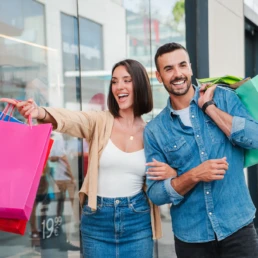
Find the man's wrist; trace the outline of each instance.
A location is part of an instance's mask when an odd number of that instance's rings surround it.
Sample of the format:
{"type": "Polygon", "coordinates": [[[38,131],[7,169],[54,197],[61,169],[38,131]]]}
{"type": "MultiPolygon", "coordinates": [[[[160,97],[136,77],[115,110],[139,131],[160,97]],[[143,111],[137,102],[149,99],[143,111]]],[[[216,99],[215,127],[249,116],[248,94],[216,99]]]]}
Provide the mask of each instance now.
{"type": "Polygon", "coordinates": [[[213,101],[215,100],[210,100],[206,102],[205,102],[202,107],[203,108],[201,108],[204,113],[205,113],[205,112],[207,108],[208,107],[212,105],[216,106],[215,102],[213,101]]]}

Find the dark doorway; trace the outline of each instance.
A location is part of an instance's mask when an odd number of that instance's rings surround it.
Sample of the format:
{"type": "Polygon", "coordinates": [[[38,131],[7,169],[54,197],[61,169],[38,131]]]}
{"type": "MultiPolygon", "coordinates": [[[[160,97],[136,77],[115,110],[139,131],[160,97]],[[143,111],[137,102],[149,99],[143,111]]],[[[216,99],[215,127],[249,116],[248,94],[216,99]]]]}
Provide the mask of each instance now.
{"type": "MultiPolygon", "coordinates": [[[[258,74],[258,27],[246,18],[245,23],[245,73],[246,77],[253,77],[258,74]]],[[[253,201],[257,209],[258,209],[258,165],[254,165],[254,166],[248,168],[248,184],[250,193],[253,201]]],[[[257,230],[258,230],[258,212],[256,212],[256,216],[254,220],[254,223],[257,230]]]]}

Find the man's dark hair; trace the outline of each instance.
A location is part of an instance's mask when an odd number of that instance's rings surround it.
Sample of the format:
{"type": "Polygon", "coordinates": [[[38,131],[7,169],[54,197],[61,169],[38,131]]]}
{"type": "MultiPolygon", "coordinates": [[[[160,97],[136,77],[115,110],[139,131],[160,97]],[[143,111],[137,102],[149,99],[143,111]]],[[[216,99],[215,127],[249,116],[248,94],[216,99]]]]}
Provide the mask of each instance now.
{"type": "Polygon", "coordinates": [[[172,52],[176,50],[182,49],[186,51],[186,53],[188,53],[185,47],[178,43],[172,42],[173,43],[168,43],[163,45],[158,48],[156,53],[155,56],[155,63],[157,71],[159,71],[158,62],[158,57],[159,57],[164,54],[167,53],[172,52]]]}
{"type": "MultiPolygon", "coordinates": [[[[133,104],[134,116],[140,116],[151,111],[153,108],[153,101],[151,87],[149,78],[145,68],[144,68],[142,64],[135,60],[130,59],[126,59],[119,62],[114,65],[112,69],[112,76],[115,69],[119,66],[124,66],[130,75],[132,79],[133,86],[134,100],[133,104]]],[[[109,87],[108,100],[107,102],[109,110],[114,117],[119,117],[119,107],[113,95],[112,90],[112,78],[109,87]]]]}

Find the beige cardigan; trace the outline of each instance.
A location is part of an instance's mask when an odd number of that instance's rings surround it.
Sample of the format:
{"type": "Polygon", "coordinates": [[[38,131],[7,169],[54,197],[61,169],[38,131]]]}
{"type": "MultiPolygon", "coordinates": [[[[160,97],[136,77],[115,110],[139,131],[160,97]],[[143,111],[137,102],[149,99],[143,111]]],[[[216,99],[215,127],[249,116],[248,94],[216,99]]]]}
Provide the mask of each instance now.
{"type": "MultiPolygon", "coordinates": [[[[98,174],[99,161],[101,154],[111,135],[114,119],[113,115],[108,111],[91,111],[87,112],[79,111],[71,111],[61,108],[43,107],[56,121],[57,125],[56,131],[74,136],[80,138],[85,138],[89,145],[88,170],[82,186],[79,192],[79,196],[80,204],[83,205],[86,195],[88,195],[88,204],[92,209],[96,209],[97,205],[97,196],[98,174]]],[[[161,224],[159,208],[150,202],[151,210],[151,219],[152,223],[153,239],[159,239],[162,235],[161,224]]]]}

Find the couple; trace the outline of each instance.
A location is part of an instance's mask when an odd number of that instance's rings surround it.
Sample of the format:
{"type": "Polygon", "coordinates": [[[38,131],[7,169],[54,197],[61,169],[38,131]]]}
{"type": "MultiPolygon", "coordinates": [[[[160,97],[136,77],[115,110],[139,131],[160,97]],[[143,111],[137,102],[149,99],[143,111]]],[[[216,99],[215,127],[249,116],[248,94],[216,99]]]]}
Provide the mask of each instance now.
{"type": "MultiPolygon", "coordinates": [[[[192,71],[188,53],[184,47],[176,43],[169,43],[160,47],[155,55],[156,75],[159,82],[163,83],[170,96],[167,105],[161,113],[146,126],[141,116],[151,111],[153,107],[151,87],[146,70],[138,61],[127,59],[116,64],[113,68],[108,97],[108,111],[77,112],[58,108],[38,107],[32,99],[15,104],[24,117],[30,115],[41,123],[52,123],[54,129],[62,133],[66,133],[76,137],[85,138],[89,144],[89,163],[88,172],[79,194],[82,207],[81,228],[84,257],[90,258],[115,257],[138,258],[151,258],[153,251],[153,239],[161,238],[161,227],[157,205],[172,203],[171,212],[175,242],[176,253],[179,258],[258,257],[258,239],[252,222],[255,215],[255,209],[248,192],[243,173],[244,149],[258,148],[258,122],[253,120],[234,93],[229,90],[214,86],[210,87],[206,90],[207,85],[198,88],[191,84],[192,71]],[[148,200],[144,191],[144,178],[147,173],[147,194],[152,203],[148,200]]],[[[12,103],[10,99],[0,100],[12,103]]]]}

